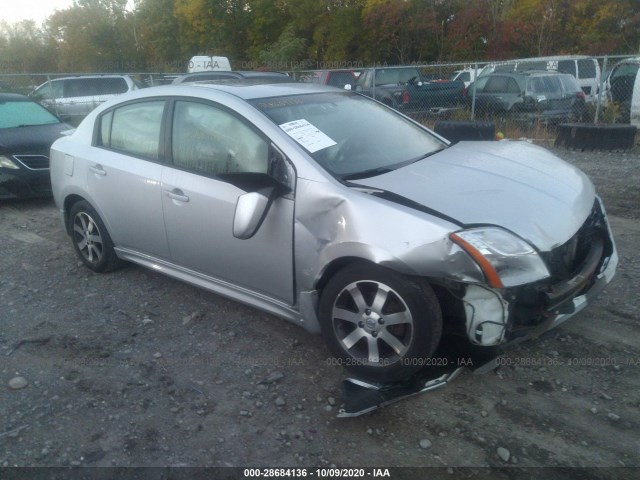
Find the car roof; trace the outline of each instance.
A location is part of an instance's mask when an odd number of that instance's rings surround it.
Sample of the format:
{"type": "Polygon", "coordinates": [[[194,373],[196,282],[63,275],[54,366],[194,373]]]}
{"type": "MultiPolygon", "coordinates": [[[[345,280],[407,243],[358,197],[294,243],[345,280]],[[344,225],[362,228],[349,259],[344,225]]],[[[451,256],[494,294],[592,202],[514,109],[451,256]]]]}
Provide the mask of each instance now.
{"type": "Polygon", "coordinates": [[[255,79],[279,81],[294,81],[290,76],[284,73],[279,72],[243,71],[205,71],[201,72],[194,72],[182,75],[175,78],[172,83],[174,85],[191,82],[210,81],[237,79],[255,79]],[[199,80],[201,78],[204,80],[199,80]]]}
{"type": "Polygon", "coordinates": [[[53,78],[49,81],[63,80],[72,79],[80,79],[103,78],[129,78],[129,75],[119,74],[96,74],[92,75],[77,75],[62,77],[53,78]]]}
{"type": "Polygon", "coordinates": [[[214,90],[224,92],[240,98],[244,100],[250,100],[262,98],[332,92],[345,92],[345,90],[313,83],[299,83],[295,82],[287,83],[255,83],[251,81],[242,81],[230,80],[227,82],[214,82],[189,83],[167,86],[153,87],[136,91],[138,97],[169,95],[197,95],[199,90],[201,94],[206,95],[207,90],[214,90]]]}

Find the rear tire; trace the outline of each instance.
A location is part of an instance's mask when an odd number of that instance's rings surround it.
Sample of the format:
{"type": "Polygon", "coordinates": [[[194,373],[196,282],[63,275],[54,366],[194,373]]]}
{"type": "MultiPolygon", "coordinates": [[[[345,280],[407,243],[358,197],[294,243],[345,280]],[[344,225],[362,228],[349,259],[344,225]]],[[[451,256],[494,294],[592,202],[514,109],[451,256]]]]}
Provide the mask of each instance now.
{"type": "Polygon", "coordinates": [[[74,204],[69,212],[70,232],[74,248],[81,261],[94,272],[106,272],[114,269],[121,265],[122,261],[116,255],[112,241],[103,222],[93,207],[87,202],[83,200],[74,204]]]}
{"type": "Polygon", "coordinates": [[[436,296],[428,284],[383,268],[359,262],[346,267],[333,276],[322,291],[319,307],[320,323],[326,342],[336,356],[335,361],[361,378],[384,383],[404,380],[426,365],[438,346],[442,331],[442,315],[436,296]]]}

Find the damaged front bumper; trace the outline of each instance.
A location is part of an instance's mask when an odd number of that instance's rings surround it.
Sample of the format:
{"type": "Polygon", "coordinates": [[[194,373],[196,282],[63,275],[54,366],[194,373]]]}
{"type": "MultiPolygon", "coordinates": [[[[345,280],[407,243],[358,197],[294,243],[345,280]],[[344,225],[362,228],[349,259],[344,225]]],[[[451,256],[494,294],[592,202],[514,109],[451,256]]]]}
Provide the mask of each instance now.
{"type": "MultiPolygon", "coordinates": [[[[593,210],[598,214],[591,216],[597,220],[588,220],[583,228],[589,232],[583,244],[589,246],[578,266],[573,273],[551,283],[543,283],[506,289],[495,289],[482,285],[465,285],[464,295],[460,297],[464,306],[466,334],[472,344],[485,347],[503,345],[516,344],[539,335],[561,324],[585,308],[606,286],[613,278],[618,262],[618,257],[612,233],[599,200],[593,210]]],[[[580,231],[573,239],[555,253],[549,254],[549,260],[554,255],[565,255],[567,246],[572,248],[574,253],[580,235],[580,231]]]]}

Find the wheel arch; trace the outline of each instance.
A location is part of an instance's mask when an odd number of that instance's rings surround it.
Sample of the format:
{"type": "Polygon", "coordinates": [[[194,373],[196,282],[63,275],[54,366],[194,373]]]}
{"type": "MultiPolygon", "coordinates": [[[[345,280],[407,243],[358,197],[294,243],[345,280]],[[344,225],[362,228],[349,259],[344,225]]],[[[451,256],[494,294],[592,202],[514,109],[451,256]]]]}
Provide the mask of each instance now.
{"type": "Polygon", "coordinates": [[[69,194],[64,200],[63,206],[64,224],[67,232],[70,236],[71,232],[70,212],[74,205],[80,201],[86,201],[89,203],[86,199],[80,195],[76,194],[69,194]]]}

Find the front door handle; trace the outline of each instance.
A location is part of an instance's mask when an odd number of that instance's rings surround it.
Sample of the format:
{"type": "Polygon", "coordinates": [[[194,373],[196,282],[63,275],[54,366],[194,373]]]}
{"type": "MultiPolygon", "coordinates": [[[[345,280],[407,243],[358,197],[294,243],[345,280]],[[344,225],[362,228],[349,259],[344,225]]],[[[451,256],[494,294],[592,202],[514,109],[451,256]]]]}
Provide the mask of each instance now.
{"type": "Polygon", "coordinates": [[[185,195],[180,189],[175,189],[171,190],[164,190],[168,198],[182,202],[189,202],[189,196],[185,195]]]}

